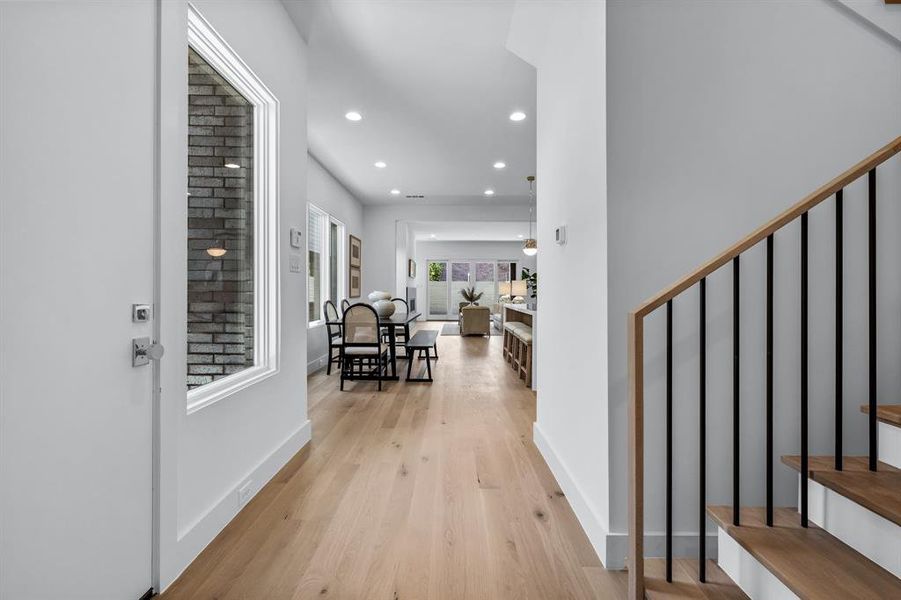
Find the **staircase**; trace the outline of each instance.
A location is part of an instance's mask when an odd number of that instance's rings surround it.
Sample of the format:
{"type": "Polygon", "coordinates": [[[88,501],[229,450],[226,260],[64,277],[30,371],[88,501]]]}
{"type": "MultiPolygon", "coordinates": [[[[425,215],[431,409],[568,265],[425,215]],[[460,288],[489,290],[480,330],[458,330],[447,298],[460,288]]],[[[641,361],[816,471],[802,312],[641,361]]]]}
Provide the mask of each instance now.
{"type": "Polygon", "coordinates": [[[785,598],[824,599],[901,599],[901,405],[880,405],[877,400],[876,243],[877,168],[901,151],[901,136],[817,190],[705,264],[634,309],[628,316],[630,513],[629,592],[630,600],[673,598],[779,600],[785,598]],[[699,339],[698,406],[698,559],[673,558],[673,300],[695,286],[698,291],[699,339]],[[867,355],[867,395],[860,419],[866,421],[868,437],[867,456],[845,456],[843,450],[843,291],[843,191],[849,184],[865,176],[867,184],[867,355]],[[810,456],[809,421],[809,272],[808,211],[830,199],[834,209],[835,297],[816,300],[835,303],[835,415],[830,456],[810,456]],[[718,426],[731,431],[732,469],[731,503],[727,506],[707,504],[707,276],[731,265],[732,293],[732,423],[718,426]],[[800,253],[785,259],[800,261],[800,374],[800,427],[791,440],[800,454],[774,459],[774,420],[781,406],[774,397],[774,237],[783,227],[800,220],[800,253]],[[665,306],[666,316],[665,483],[653,493],[666,495],[665,558],[644,558],[645,318],[665,306]],[[761,243],[766,247],[766,367],[764,439],[745,439],[740,421],[740,295],[742,254],[761,243]],[[743,445],[766,454],[764,506],[744,506],[740,498],[740,454],[743,445]],[[774,507],[774,469],[794,469],[798,478],[798,506],[774,507]],[[707,556],[706,524],[709,520],[716,525],[718,556],[716,563],[707,556]]]}

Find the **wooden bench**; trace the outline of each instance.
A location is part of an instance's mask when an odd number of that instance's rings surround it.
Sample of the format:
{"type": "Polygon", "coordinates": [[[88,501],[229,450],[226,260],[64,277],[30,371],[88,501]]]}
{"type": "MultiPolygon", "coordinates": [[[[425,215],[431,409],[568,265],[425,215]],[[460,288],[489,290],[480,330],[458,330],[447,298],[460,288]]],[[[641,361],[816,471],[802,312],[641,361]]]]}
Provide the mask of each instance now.
{"type": "Polygon", "coordinates": [[[406,381],[411,382],[432,382],[431,365],[431,350],[435,351],[434,358],[438,359],[437,350],[437,343],[438,331],[432,330],[417,331],[406,343],[408,359],[406,381]],[[412,362],[413,353],[418,349],[420,358],[425,354],[427,378],[411,378],[412,362]]]}

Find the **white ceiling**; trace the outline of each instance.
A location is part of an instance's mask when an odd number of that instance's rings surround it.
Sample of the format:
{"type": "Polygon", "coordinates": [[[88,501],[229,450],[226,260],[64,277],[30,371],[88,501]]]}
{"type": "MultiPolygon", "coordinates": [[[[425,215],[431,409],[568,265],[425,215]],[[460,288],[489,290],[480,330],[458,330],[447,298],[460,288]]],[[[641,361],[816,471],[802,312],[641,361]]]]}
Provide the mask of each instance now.
{"type": "Polygon", "coordinates": [[[423,241],[445,242],[450,241],[522,241],[529,233],[529,222],[501,221],[455,222],[443,222],[412,222],[408,223],[411,233],[416,240],[423,241]]]}
{"type": "Polygon", "coordinates": [[[311,152],[363,202],[372,204],[481,202],[492,203],[528,202],[528,185],[524,178],[535,172],[535,69],[504,48],[514,4],[513,0],[337,0],[314,2],[283,0],[309,45],[309,141],[311,152]],[[516,123],[507,118],[515,109],[527,113],[526,120],[516,123]],[[346,120],[344,114],[354,109],[364,116],[358,123],[346,120]],[[491,165],[503,160],[508,166],[499,172],[491,165]],[[424,194],[424,199],[406,200],[407,194],[424,194]],[[388,163],[384,170],[373,167],[376,160],[388,163]],[[401,197],[388,194],[391,188],[401,189],[401,197]],[[497,193],[489,198],[482,194],[489,187],[497,193]]]}

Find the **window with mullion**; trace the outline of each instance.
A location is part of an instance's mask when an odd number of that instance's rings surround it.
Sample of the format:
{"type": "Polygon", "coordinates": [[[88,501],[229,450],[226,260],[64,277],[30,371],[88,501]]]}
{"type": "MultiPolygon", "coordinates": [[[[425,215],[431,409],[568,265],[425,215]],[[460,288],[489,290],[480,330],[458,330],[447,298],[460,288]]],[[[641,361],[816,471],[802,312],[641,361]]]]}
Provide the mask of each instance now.
{"type": "Polygon", "coordinates": [[[308,321],[311,326],[320,325],[324,321],[323,304],[326,300],[331,300],[337,307],[344,294],[346,273],[343,249],[344,245],[345,229],[343,223],[319,208],[311,204],[309,210],[307,239],[308,249],[308,321]]]}

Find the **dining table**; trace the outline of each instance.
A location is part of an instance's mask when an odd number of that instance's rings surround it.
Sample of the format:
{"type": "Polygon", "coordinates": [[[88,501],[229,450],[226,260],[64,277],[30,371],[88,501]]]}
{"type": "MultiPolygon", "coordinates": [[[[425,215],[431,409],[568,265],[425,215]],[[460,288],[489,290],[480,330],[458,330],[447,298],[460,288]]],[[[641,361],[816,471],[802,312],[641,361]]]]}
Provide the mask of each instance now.
{"type": "MultiPolygon", "coordinates": [[[[397,374],[397,337],[396,332],[398,328],[404,329],[404,339],[410,339],[410,324],[417,320],[422,314],[418,311],[412,311],[410,312],[396,312],[387,317],[379,316],[378,319],[379,328],[387,330],[389,339],[390,375],[384,375],[383,380],[389,381],[398,381],[399,377],[397,374]]],[[[329,325],[343,326],[343,320],[339,319],[326,322],[329,325]]]]}

